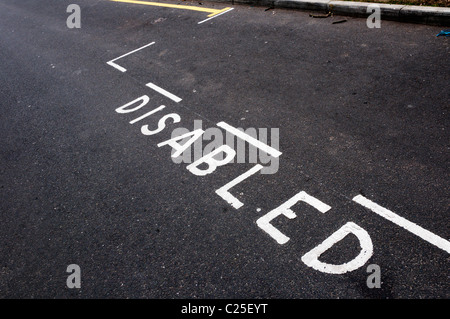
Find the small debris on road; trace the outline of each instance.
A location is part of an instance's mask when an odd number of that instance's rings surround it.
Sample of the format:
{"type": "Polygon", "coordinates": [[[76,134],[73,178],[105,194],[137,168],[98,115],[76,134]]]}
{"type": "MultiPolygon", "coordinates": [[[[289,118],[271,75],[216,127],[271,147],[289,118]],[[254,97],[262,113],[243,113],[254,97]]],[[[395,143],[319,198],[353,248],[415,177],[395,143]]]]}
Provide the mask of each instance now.
{"type": "Polygon", "coordinates": [[[330,12],[326,13],[328,14],[322,15],[317,15],[309,14],[310,17],[317,18],[326,18],[331,16],[333,14],[330,12]]]}

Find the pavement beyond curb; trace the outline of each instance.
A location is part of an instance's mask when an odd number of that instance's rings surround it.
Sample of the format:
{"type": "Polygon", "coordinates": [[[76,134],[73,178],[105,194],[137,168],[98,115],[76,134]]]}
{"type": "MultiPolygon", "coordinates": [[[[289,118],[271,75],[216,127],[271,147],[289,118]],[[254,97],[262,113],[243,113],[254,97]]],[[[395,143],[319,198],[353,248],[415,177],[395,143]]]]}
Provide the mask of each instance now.
{"type": "Polygon", "coordinates": [[[228,2],[240,4],[247,4],[272,7],[273,8],[287,8],[314,11],[322,11],[326,13],[330,12],[336,15],[341,15],[363,17],[368,17],[373,11],[366,12],[368,7],[374,4],[380,6],[381,19],[434,25],[445,26],[450,26],[450,7],[437,7],[425,6],[403,5],[378,3],[342,1],[322,0],[211,0],[219,2],[228,2]]]}

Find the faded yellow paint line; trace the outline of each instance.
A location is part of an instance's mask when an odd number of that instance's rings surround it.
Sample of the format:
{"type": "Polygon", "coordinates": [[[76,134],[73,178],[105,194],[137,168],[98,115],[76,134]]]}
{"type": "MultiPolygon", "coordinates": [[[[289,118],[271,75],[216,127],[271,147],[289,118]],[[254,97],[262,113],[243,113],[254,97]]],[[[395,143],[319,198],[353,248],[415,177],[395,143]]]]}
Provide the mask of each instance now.
{"type": "Polygon", "coordinates": [[[128,0],[110,0],[110,1],[126,3],[146,5],[163,7],[180,9],[196,11],[204,12],[209,13],[208,17],[212,17],[216,15],[224,12],[231,9],[231,8],[228,7],[223,9],[214,9],[210,8],[193,6],[181,5],[172,4],[157,2],[142,1],[128,0]]]}
{"type": "Polygon", "coordinates": [[[227,7],[226,8],[219,10],[215,10],[216,12],[209,14],[208,17],[212,17],[219,14],[229,10],[233,8],[227,7]]]}

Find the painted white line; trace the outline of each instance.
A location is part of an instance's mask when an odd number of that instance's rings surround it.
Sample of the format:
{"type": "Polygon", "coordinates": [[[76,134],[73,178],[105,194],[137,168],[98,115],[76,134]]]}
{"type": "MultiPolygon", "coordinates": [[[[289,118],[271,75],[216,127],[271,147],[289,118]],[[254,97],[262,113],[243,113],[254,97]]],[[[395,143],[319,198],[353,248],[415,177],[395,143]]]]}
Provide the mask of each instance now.
{"type": "Polygon", "coordinates": [[[447,252],[450,253],[450,242],[442,238],[410,221],[375,203],[361,195],[357,195],[352,200],[399,226],[407,230],[426,241],[447,252]]]}
{"type": "Polygon", "coordinates": [[[147,83],[146,86],[169,98],[177,103],[179,103],[182,99],[175,95],[167,91],[156,85],[152,83],[147,83]]]}
{"type": "Polygon", "coordinates": [[[221,127],[232,134],[244,140],[268,154],[274,157],[279,157],[282,153],[279,151],[263,143],[251,136],[235,128],[224,122],[220,122],[216,124],[218,125],[217,126],[221,127]]]}
{"type": "Polygon", "coordinates": [[[122,72],[126,72],[127,70],[119,65],[118,65],[112,61],[108,61],[107,64],[113,67],[122,72]]]}
{"type": "Polygon", "coordinates": [[[201,24],[216,17],[226,13],[234,9],[235,8],[231,8],[221,13],[217,14],[202,21],[198,22],[198,24],[201,24]]]}
{"type": "Polygon", "coordinates": [[[132,51],[125,54],[121,56],[107,62],[107,64],[112,66],[122,72],[126,72],[127,70],[123,67],[113,62],[119,59],[134,53],[149,46],[154,44],[156,42],[152,42],[150,43],[132,51]]]}

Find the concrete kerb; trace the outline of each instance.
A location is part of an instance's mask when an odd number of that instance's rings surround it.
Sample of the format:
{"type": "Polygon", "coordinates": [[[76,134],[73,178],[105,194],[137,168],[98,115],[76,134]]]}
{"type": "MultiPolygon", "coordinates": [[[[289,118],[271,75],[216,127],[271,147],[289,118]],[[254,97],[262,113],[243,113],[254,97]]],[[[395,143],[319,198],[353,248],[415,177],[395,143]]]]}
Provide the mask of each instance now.
{"type": "Polygon", "coordinates": [[[380,3],[359,2],[345,1],[319,0],[210,0],[208,1],[224,2],[242,4],[246,4],[276,8],[283,8],[296,9],[310,11],[321,11],[325,13],[331,12],[334,15],[340,15],[362,17],[368,17],[372,12],[367,12],[368,7],[375,4],[379,6],[381,15],[381,19],[434,25],[446,26],[450,26],[450,7],[434,7],[390,4],[380,3]]]}

